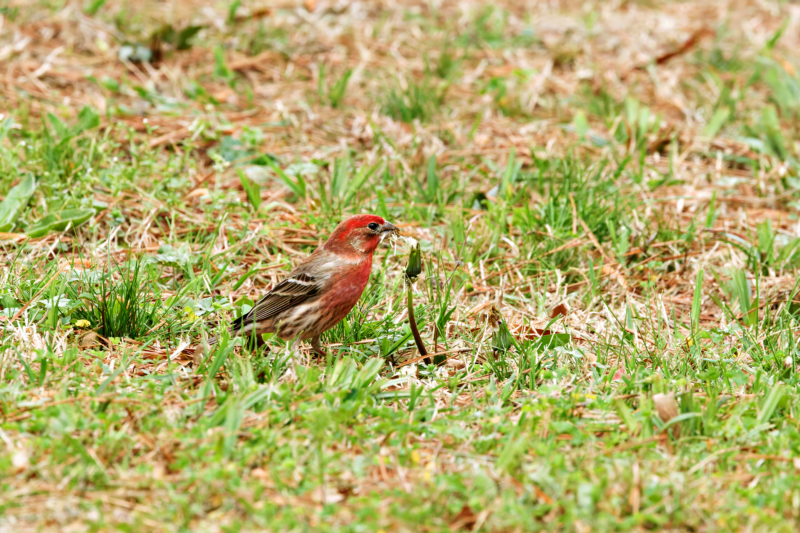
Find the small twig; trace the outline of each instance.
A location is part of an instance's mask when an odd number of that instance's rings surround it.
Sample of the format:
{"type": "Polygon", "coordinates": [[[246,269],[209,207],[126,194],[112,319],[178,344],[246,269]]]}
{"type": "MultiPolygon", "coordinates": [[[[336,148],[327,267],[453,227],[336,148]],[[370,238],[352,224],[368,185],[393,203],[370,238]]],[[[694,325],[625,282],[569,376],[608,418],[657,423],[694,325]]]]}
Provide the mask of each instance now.
{"type": "Polygon", "coordinates": [[[622,76],[624,80],[630,73],[637,70],[646,70],[647,66],[653,63],[657,65],[664,65],[672,59],[678,56],[685,54],[695,47],[705,36],[716,36],[716,32],[710,28],[704,27],[695,32],[678,48],[665,53],[657,57],[652,60],[634,67],[622,76]]]}

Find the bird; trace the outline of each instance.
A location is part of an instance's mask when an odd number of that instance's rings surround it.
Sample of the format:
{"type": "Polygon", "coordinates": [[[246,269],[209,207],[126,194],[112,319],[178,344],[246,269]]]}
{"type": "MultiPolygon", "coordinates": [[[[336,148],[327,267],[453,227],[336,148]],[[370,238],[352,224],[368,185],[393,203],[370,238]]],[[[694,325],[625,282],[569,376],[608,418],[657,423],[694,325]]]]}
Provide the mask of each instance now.
{"type": "MultiPolygon", "coordinates": [[[[263,333],[273,333],[285,340],[311,340],[312,351],[325,358],[327,354],[320,344],[320,336],[340,322],[353,308],[359,300],[369,280],[374,252],[387,235],[396,235],[400,233],[398,228],[377,215],[362,214],[349,217],[338,224],[325,244],[319,247],[284,279],[258,301],[249,312],[232,321],[230,331],[232,336],[253,336],[258,343],[263,333]]],[[[217,339],[211,338],[208,344],[214,344],[217,339]]]]}

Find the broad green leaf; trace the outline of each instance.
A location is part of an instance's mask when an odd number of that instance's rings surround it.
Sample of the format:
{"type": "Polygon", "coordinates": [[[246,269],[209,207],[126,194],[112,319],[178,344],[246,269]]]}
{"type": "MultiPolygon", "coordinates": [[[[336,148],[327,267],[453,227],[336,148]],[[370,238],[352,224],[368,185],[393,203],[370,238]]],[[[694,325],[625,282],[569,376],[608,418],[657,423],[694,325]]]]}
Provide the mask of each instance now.
{"type": "Polygon", "coordinates": [[[60,219],[54,214],[49,214],[39,220],[26,229],[26,233],[29,237],[34,238],[46,235],[60,219]]]}
{"type": "Polygon", "coordinates": [[[28,174],[15,186],[11,189],[5,199],[0,204],[0,232],[7,232],[14,227],[18,219],[20,212],[27,204],[34,192],[36,187],[36,182],[33,175],[28,174]]]}
{"type": "Polygon", "coordinates": [[[69,130],[63,122],[55,115],[51,113],[48,113],[48,118],[57,136],[63,138],[69,136],[69,130]]]}
{"type": "Polygon", "coordinates": [[[5,138],[8,132],[14,124],[13,118],[9,116],[4,119],[0,121],[0,143],[5,138]]]}
{"type": "Polygon", "coordinates": [[[66,209],[56,214],[60,220],[54,227],[53,229],[57,231],[62,231],[66,229],[68,225],[71,221],[73,228],[89,220],[95,213],[93,209],[66,209]]]}
{"type": "Polygon", "coordinates": [[[90,209],[68,209],[57,213],[48,215],[36,222],[27,229],[26,233],[29,237],[34,238],[41,237],[52,231],[64,231],[70,222],[75,227],[87,221],[95,212],[90,209]]]}
{"type": "Polygon", "coordinates": [[[78,114],[78,123],[75,129],[75,134],[92,129],[100,125],[100,118],[96,111],[91,106],[84,106],[78,114]]]}

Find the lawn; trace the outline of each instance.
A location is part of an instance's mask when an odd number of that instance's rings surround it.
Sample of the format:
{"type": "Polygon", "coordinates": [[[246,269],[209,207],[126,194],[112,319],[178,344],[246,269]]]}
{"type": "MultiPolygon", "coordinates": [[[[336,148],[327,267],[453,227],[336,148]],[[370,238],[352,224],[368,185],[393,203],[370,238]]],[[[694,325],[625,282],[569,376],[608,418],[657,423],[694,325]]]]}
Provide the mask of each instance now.
{"type": "Polygon", "coordinates": [[[797,343],[800,314],[800,8],[794,2],[633,0],[605,1],[75,0],[4,0],[0,10],[0,532],[101,531],[604,532],[608,531],[793,532],[800,528],[800,353],[797,343]],[[323,338],[327,359],[270,336],[257,350],[227,334],[227,326],[326,239],[339,220],[356,213],[378,213],[403,231],[378,249],[369,284],[356,308],[323,338]],[[404,274],[414,242],[421,246],[423,272],[411,286],[404,274]],[[408,290],[429,362],[419,354],[409,323],[408,290]],[[221,342],[207,351],[194,349],[215,334],[221,342]]]}

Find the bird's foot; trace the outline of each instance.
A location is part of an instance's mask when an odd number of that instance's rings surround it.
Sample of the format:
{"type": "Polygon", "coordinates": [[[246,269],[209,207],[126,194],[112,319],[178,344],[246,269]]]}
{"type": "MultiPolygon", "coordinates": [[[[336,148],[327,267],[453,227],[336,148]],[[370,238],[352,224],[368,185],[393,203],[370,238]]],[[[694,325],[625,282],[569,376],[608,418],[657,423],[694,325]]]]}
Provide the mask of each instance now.
{"type": "Polygon", "coordinates": [[[320,350],[314,349],[312,347],[312,351],[318,356],[323,359],[326,359],[328,355],[328,352],[324,350],[320,350]]]}
{"type": "Polygon", "coordinates": [[[311,342],[312,350],[315,354],[324,360],[326,360],[328,356],[327,352],[321,345],[319,336],[315,336],[317,337],[312,338],[311,342]]]}

